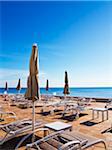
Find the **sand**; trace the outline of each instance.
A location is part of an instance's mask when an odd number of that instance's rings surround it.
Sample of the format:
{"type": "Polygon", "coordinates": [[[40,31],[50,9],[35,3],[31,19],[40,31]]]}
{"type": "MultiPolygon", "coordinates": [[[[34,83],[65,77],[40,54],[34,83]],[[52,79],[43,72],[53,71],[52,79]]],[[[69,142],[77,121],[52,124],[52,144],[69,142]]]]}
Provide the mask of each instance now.
{"type": "MultiPolygon", "coordinates": [[[[40,113],[41,111],[41,107],[36,107],[35,112],[36,120],[41,119],[39,120],[43,120],[48,123],[49,122],[58,121],[56,120],[72,124],[73,128],[73,130],[78,130],[83,133],[94,136],[98,138],[100,138],[105,139],[107,136],[106,134],[101,134],[101,132],[105,130],[111,126],[112,120],[112,110],[109,110],[109,120],[105,120],[104,122],[101,122],[101,117],[97,118],[99,119],[92,120],[92,111],[88,109],[88,110],[83,111],[79,118],[77,119],[74,118],[76,117],[70,114],[67,114],[65,118],[62,118],[61,114],[60,116],[61,111],[58,111],[51,115],[48,113],[44,114],[44,115],[40,113]],[[82,123],[87,122],[87,121],[92,123],[91,126],[83,125],[85,124],[79,124],[82,123]]],[[[4,111],[11,111],[15,112],[17,116],[17,120],[25,118],[32,118],[32,108],[22,109],[18,108],[15,106],[9,106],[7,101],[4,101],[2,96],[0,96],[0,104],[4,109],[4,111]]],[[[104,107],[105,105],[105,103],[97,102],[92,102],[91,106],[89,107],[104,107]]],[[[15,119],[5,119],[5,121],[1,122],[0,123],[1,124],[13,121],[15,119]]],[[[101,147],[96,147],[93,149],[98,150],[102,150],[105,148],[101,147]]],[[[0,129],[0,136],[2,136],[4,134],[0,129]]],[[[8,147],[6,147],[6,150],[8,150],[8,147]]],[[[60,110],[62,109],[64,108],[60,108],[60,110]]],[[[46,112],[48,111],[46,108],[46,112]]],[[[22,149],[24,149],[23,147],[22,149]]],[[[108,136],[109,137],[109,134],[108,136]]]]}

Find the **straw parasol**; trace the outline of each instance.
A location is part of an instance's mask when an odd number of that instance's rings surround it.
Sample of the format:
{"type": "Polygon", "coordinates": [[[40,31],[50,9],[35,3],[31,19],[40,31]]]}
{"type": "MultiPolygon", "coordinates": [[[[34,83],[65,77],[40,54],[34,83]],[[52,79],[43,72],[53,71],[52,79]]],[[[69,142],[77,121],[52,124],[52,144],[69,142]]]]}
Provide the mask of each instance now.
{"type": "Polygon", "coordinates": [[[25,94],[25,97],[29,99],[32,99],[33,106],[32,113],[32,129],[34,132],[35,126],[35,101],[38,100],[39,100],[39,89],[38,76],[39,72],[38,63],[38,51],[37,44],[33,44],[32,48],[32,52],[30,60],[29,70],[29,74],[27,84],[27,90],[25,94]]]}
{"type": "Polygon", "coordinates": [[[49,82],[47,78],[46,82],[46,86],[47,98],[46,96],[47,99],[45,100],[48,100],[48,94],[49,86],[49,82]]]}
{"type": "Polygon", "coordinates": [[[46,85],[46,91],[50,90],[49,89],[49,82],[47,78],[46,85]]]}
{"type": "Polygon", "coordinates": [[[6,81],[5,86],[5,93],[7,93],[8,89],[8,83],[6,81]]]}
{"type": "Polygon", "coordinates": [[[63,94],[65,95],[66,98],[66,95],[70,94],[69,90],[68,77],[67,71],[65,71],[65,82],[63,94]]]}
{"type": "Polygon", "coordinates": [[[16,88],[18,91],[18,93],[21,89],[21,80],[19,78],[18,83],[16,88]]]}
{"type": "Polygon", "coordinates": [[[8,83],[6,81],[5,86],[5,91],[9,90],[8,89],[8,83]]]}

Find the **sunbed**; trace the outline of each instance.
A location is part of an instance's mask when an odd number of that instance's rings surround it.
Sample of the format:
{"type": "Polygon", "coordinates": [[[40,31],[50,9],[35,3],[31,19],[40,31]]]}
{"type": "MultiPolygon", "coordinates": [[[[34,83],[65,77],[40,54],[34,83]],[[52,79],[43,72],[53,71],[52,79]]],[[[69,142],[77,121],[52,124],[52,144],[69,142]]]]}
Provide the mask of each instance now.
{"type": "MultiPolygon", "coordinates": [[[[27,131],[28,132],[32,130],[32,120],[30,119],[25,119],[23,120],[15,121],[15,122],[3,125],[0,125],[0,130],[2,130],[6,133],[5,134],[3,137],[0,137],[0,145],[1,145],[5,142],[9,140],[14,138],[15,137],[20,135],[24,133],[24,135],[27,131]]],[[[36,121],[35,124],[35,129],[36,129],[43,126],[43,122],[41,121],[36,121]]]]}
{"type": "Polygon", "coordinates": [[[11,118],[16,119],[17,117],[15,113],[13,112],[7,112],[0,110],[0,120],[4,120],[3,115],[7,116],[7,118],[11,118]]]}
{"type": "Polygon", "coordinates": [[[112,109],[112,99],[109,99],[106,104],[105,108],[110,108],[111,107],[112,109]]]}
{"type": "MultiPolygon", "coordinates": [[[[103,146],[104,149],[107,150],[106,144],[105,144],[104,140],[100,139],[87,135],[84,134],[79,132],[74,131],[70,132],[66,131],[57,131],[59,132],[54,132],[34,142],[30,144],[27,144],[26,147],[27,150],[37,150],[35,149],[40,150],[84,150],[88,148],[92,147],[96,145],[98,146],[98,147],[103,146]],[[101,144],[99,145],[96,144],[101,144]]],[[[16,147],[16,150],[20,147],[21,147],[21,145],[24,141],[25,140],[30,136],[32,136],[30,135],[35,133],[33,132],[31,133],[22,139],[16,147]]]]}

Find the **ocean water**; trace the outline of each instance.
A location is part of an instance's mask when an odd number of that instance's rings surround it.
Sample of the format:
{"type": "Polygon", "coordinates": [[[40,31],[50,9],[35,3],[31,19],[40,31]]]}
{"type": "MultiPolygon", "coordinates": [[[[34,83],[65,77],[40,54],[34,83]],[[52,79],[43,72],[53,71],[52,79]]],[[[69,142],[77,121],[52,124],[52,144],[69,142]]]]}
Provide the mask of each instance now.
{"type": "MultiPolygon", "coordinates": [[[[112,87],[107,87],[105,88],[70,88],[70,96],[74,96],[85,97],[89,97],[104,98],[112,98],[112,87]]],[[[42,94],[57,95],[63,95],[63,88],[50,88],[48,92],[46,92],[45,88],[40,88],[40,93],[42,94]]],[[[8,91],[9,94],[16,94],[18,93],[16,89],[17,88],[9,88],[8,91]]],[[[22,94],[24,94],[26,90],[26,88],[22,88],[20,92],[22,94]]],[[[4,88],[0,88],[0,93],[3,94],[4,92],[4,88]]]]}

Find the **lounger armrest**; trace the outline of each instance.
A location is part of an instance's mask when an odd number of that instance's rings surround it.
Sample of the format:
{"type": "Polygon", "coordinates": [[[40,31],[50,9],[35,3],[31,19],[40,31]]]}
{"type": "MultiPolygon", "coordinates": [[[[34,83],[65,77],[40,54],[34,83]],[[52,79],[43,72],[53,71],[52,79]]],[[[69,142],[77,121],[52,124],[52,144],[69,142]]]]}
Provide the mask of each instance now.
{"type": "Polygon", "coordinates": [[[101,143],[104,145],[105,150],[107,150],[107,146],[104,140],[102,139],[98,139],[94,141],[89,144],[86,145],[82,148],[84,149],[88,148],[94,145],[101,143]]]}
{"type": "Polygon", "coordinates": [[[46,132],[44,131],[48,131],[49,134],[49,129],[47,128],[40,128],[38,129],[37,129],[31,132],[27,135],[22,138],[15,148],[15,150],[17,150],[23,142],[33,134],[36,132],[42,131],[46,132]]]}
{"type": "Polygon", "coordinates": [[[6,127],[10,125],[16,126],[17,125],[22,122],[29,120],[29,118],[26,118],[26,119],[15,121],[8,124],[6,124],[0,125],[0,128],[6,127]]]}
{"type": "Polygon", "coordinates": [[[16,118],[17,117],[15,113],[13,112],[7,112],[7,115],[12,115],[8,117],[12,117],[11,118],[13,117],[16,118]]]}
{"type": "Polygon", "coordinates": [[[68,142],[60,147],[60,150],[63,150],[67,148],[68,146],[68,149],[70,145],[72,147],[70,148],[74,147],[75,144],[75,147],[78,143],[79,147],[79,150],[81,148],[80,141],[76,140],[74,141],[72,141],[68,142]]]}

